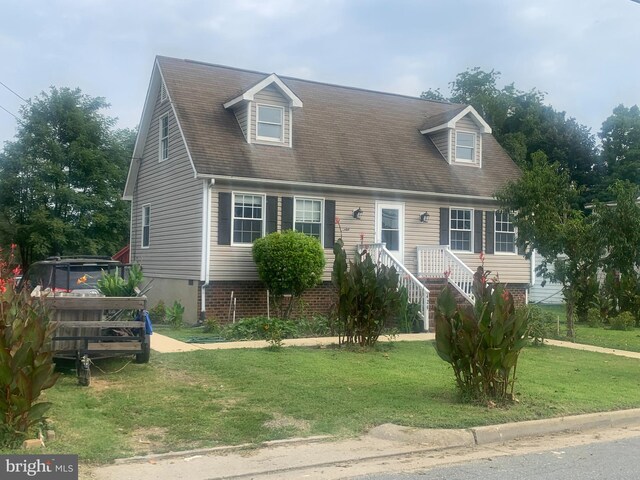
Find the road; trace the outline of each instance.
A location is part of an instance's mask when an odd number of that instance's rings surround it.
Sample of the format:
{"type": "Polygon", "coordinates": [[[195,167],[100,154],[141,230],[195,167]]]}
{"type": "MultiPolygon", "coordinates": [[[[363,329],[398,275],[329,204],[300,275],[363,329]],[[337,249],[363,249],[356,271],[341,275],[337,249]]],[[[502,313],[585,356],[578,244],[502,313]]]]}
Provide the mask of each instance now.
{"type": "Polygon", "coordinates": [[[532,453],[498,457],[491,457],[450,466],[418,471],[411,473],[378,474],[354,477],[358,480],[466,480],[472,479],[495,480],[532,480],[536,479],[555,480],[635,480],[640,478],[640,436],[604,442],[532,453]]]}

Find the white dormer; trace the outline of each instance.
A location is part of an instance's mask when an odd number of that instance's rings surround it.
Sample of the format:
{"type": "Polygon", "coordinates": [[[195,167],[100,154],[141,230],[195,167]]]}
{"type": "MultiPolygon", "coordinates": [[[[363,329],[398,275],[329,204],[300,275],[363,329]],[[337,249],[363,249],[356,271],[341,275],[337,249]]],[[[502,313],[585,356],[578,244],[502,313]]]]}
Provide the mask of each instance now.
{"type": "Polygon", "coordinates": [[[238,96],[223,104],[224,108],[233,111],[245,137],[248,143],[292,147],[292,108],[302,108],[302,102],[277,75],[271,74],[238,96]]]}
{"type": "Polygon", "coordinates": [[[449,164],[462,165],[478,167],[482,167],[482,142],[483,134],[491,134],[491,128],[471,105],[452,109],[427,119],[420,132],[430,137],[434,144],[449,164]]]}

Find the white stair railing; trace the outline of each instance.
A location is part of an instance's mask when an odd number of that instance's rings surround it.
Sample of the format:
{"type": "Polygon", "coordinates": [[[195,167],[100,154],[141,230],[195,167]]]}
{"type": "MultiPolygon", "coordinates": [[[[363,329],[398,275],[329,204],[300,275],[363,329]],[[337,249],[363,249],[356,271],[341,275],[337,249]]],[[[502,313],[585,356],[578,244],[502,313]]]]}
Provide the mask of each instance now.
{"type": "Polygon", "coordinates": [[[473,284],[474,272],[451,251],[448,246],[417,246],[418,268],[418,277],[445,278],[470,302],[474,304],[475,298],[472,292],[473,284]]]}
{"type": "Polygon", "coordinates": [[[429,290],[398,260],[389,252],[384,243],[377,243],[366,245],[358,245],[358,252],[360,253],[366,249],[375,263],[384,265],[388,267],[394,266],[399,276],[399,284],[407,289],[409,303],[419,303],[424,324],[424,328],[427,332],[430,326],[429,323],[429,290]]]}

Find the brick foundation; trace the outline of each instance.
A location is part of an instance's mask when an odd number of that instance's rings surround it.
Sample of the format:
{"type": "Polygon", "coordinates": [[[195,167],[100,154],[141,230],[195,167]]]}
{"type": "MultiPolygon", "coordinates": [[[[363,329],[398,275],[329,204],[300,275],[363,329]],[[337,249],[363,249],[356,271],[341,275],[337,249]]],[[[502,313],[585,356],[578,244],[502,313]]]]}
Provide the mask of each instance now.
{"type": "MultiPolygon", "coordinates": [[[[232,322],[233,308],[230,310],[231,292],[236,300],[235,309],[235,319],[267,315],[267,294],[266,289],[260,281],[219,281],[213,282],[206,288],[205,299],[206,318],[216,318],[221,324],[232,322]]],[[[335,290],[329,281],[324,283],[305,292],[299,305],[291,314],[291,318],[299,318],[305,316],[311,316],[315,314],[328,315],[331,307],[335,301],[335,290]]],[[[277,312],[272,300],[270,307],[271,315],[277,316],[277,312]]],[[[199,295],[198,304],[201,305],[202,300],[199,295]]]]}
{"type": "MultiPolygon", "coordinates": [[[[267,315],[267,306],[266,289],[260,281],[219,281],[210,283],[206,290],[206,318],[215,318],[222,323],[232,322],[233,308],[230,315],[230,300],[232,291],[236,300],[235,315],[236,319],[263,315],[267,315]]],[[[291,317],[296,318],[317,314],[328,315],[332,306],[336,300],[336,294],[334,288],[329,281],[324,283],[308,291],[303,295],[301,304],[292,312],[291,317]]],[[[447,282],[443,279],[428,279],[423,282],[430,292],[429,318],[432,332],[434,328],[434,315],[437,298],[444,288],[447,282]]],[[[527,284],[509,284],[508,289],[513,296],[516,306],[523,306],[526,302],[527,284]]],[[[454,288],[458,305],[468,305],[468,301],[454,288]]],[[[270,308],[271,315],[278,315],[272,301],[270,308]]],[[[198,305],[201,306],[201,299],[199,294],[198,305]]]]}

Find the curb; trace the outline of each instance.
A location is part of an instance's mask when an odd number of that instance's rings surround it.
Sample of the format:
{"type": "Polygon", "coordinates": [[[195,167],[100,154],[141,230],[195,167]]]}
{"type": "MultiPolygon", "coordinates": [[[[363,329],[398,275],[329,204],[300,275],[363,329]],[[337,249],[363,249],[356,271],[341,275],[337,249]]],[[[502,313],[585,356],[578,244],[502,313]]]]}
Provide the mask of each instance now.
{"type": "Polygon", "coordinates": [[[590,430],[601,428],[630,427],[640,425],[640,409],[626,410],[588,414],[539,420],[528,421],[472,428],[468,429],[474,436],[475,444],[479,446],[494,443],[501,443],[519,438],[538,436],[571,431],[590,430]]]}
{"type": "Polygon", "coordinates": [[[177,458],[200,456],[218,453],[227,453],[255,448],[274,446],[281,446],[319,442],[335,438],[329,435],[319,435],[308,437],[298,437],[287,439],[266,441],[255,444],[249,443],[227,446],[213,447],[173,452],[169,452],[115,459],[113,464],[120,465],[153,461],[177,458]]]}

